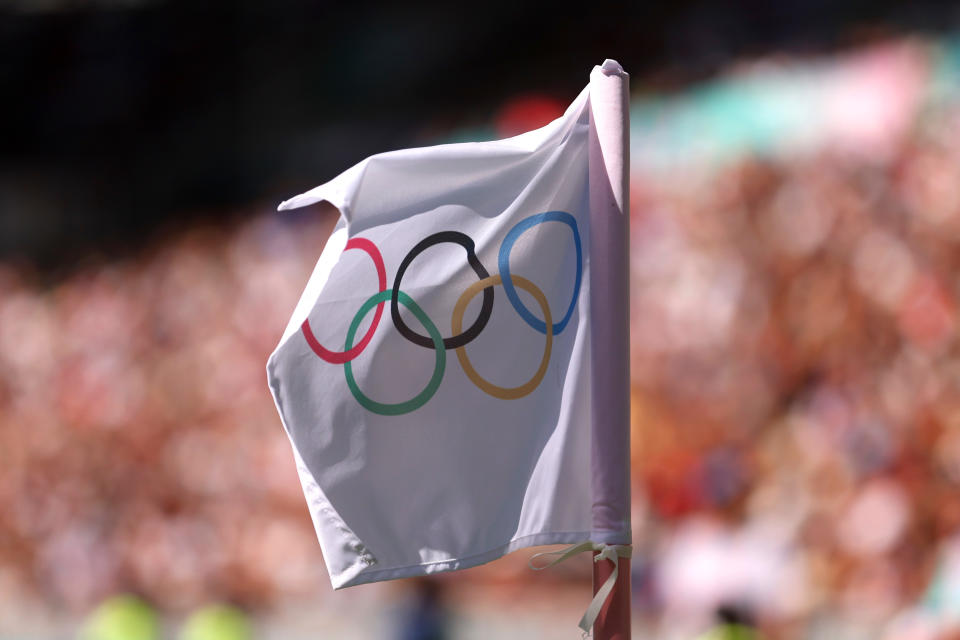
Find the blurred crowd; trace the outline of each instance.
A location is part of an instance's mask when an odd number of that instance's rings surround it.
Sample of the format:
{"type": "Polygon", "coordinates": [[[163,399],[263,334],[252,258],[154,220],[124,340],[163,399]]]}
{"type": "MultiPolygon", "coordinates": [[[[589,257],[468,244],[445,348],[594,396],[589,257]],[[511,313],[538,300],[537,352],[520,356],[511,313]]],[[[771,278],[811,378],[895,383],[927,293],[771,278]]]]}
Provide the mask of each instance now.
{"type": "Polygon", "coordinates": [[[268,605],[274,596],[314,590],[323,576],[319,552],[293,466],[290,449],[265,385],[265,361],[278,339],[333,221],[324,217],[302,225],[271,214],[221,226],[190,229],[123,260],[95,260],[57,283],[41,284],[31,272],[9,265],[0,267],[0,617],[22,614],[24,601],[36,598],[76,612],[119,590],[134,592],[165,609],[179,610],[213,598],[248,606],[268,605]]]}
{"type": "MultiPolygon", "coordinates": [[[[766,638],[941,640],[960,638],[960,343],[957,339],[960,250],[960,105],[944,102],[924,106],[910,126],[896,132],[887,152],[866,154],[828,145],[787,156],[742,157],[708,169],[663,175],[634,172],[632,187],[632,454],[635,509],[634,598],[638,625],[655,638],[694,638],[708,629],[717,611],[734,611],[766,638]]],[[[0,620],[41,604],[81,614],[109,595],[128,591],[167,611],[185,611],[207,601],[225,601],[259,612],[290,596],[316,595],[326,579],[289,450],[266,386],[264,368],[334,221],[328,215],[250,211],[218,226],[200,226],[165,236],[124,259],[92,259],[54,282],[18,263],[0,264],[0,620]]],[[[541,584],[544,576],[520,572],[511,579],[541,584]]]]}
{"type": "Polygon", "coordinates": [[[957,303],[960,290],[960,109],[943,106],[927,111],[887,156],[871,157],[828,149],[784,159],[745,158],[711,173],[633,182],[632,264],[633,461],[636,523],[638,603],[665,637],[689,637],[719,607],[736,606],[752,613],[766,638],[960,638],[960,345],[957,340],[957,303]]]}

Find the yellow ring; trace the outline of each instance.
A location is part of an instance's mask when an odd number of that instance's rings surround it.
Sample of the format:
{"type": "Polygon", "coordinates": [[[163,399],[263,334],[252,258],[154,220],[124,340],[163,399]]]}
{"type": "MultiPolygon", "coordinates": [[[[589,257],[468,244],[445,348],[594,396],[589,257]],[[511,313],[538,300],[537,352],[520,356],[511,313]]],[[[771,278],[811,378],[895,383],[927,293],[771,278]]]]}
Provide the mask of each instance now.
{"type": "MultiPolygon", "coordinates": [[[[548,302],[543,292],[530,281],[514,274],[511,279],[516,286],[529,292],[539,304],[543,312],[546,331],[546,342],[540,367],[531,379],[524,384],[513,388],[500,387],[489,382],[480,376],[473,367],[468,358],[465,346],[455,350],[462,369],[474,384],[489,395],[502,399],[516,399],[528,395],[540,384],[548,368],[552,348],[553,326],[548,302]]],[[[474,282],[464,291],[453,309],[452,324],[454,335],[462,334],[462,323],[465,310],[471,299],[488,286],[503,285],[500,273],[474,282]]]]}

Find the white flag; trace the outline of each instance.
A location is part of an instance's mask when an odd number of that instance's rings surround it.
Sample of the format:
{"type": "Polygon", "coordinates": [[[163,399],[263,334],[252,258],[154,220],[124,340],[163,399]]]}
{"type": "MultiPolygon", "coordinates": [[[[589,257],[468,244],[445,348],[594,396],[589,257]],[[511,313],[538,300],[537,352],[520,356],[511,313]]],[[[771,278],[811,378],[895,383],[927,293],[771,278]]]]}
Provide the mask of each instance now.
{"type": "Polygon", "coordinates": [[[588,152],[590,88],[584,90],[561,118],[540,129],[506,140],[396,151],[370,157],[329,182],[281,204],[283,210],[327,200],[342,214],[283,336],[267,365],[269,384],[292,446],[308,503],[334,588],[474,566],[524,546],[587,541],[591,533],[591,422],[588,152]]]}

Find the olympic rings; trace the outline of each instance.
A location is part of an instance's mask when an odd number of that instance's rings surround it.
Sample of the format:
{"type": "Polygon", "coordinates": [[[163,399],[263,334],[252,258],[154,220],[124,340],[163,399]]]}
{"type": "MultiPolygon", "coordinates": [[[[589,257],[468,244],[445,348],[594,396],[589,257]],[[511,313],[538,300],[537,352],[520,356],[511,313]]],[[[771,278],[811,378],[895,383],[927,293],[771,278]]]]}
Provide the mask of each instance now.
{"type": "Polygon", "coordinates": [[[503,286],[509,300],[520,316],[533,328],[541,333],[546,333],[546,325],[544,321],[537,318],[524,306],[517,293],[512,282],[509,264],[509,257],[515,242],[523,232],[543,222],[554,221],[562,222],[568,225],[572,230],[577,259],[576,272],[573,295],[569,306],[563,318],[552,327],[554,335],[560,334],[566,326],[571,317],[578,298],[582,275],[582,253],[581,242],[575,218],[568,213],[560,211],[551,211],[531,216],[521,221],[510,230],[502,243],[499,255],[498,266],[503,279],[503,286]]]}
{"type": "MultiPolygon", "coordinates": [[[[364,337],[355,347],[346,349],[342,352],[329,351],[321,345],[314,335],[310,326],[308,317],[302,324],[301,329],[308,344],[321,359],[334,364],[343,364],[356,358],[366,347],[371,340],[381,318],[383,310],[383,301],[378,306],[372,322],[364,337]]],[[[383,259],[378,249],[370,240],[363,238],[353,238],[345,246],[344,251],[352,249],[359,249],[365,251],[371,258],[375,266],[378,278],[379,292],[383,292],[386,288],[386,271],[383,259]]]]}
{"type": "MultiPolygon", "coordinates": [[[[394,297],[407,307],[424,326],[432,338],[436,354],[435,370],[426,387],[415,397],[407,401],[394,404],[381,403],[370,399],[359,389],[352,372],[352,363],[348,361],[344,363],[346,381],[352,393],[360,405],[372,412],[382,415],[399,415],[413,411],[424,405],[434,395],[442,380],[445,369],[446,351],[443,347],[443,339],[438,329],[426,314],[408,295],[401,291],[394,297]]],[[[391,289],[375,294],[364,303],[354,318],[347,332],[346,346],[348,350],[363,318],[374,305],[382,306],[383,302],[391,298],[391,289]]]]}
{"type": "MultiPolygon", "coordinates": [[[[456,348],[456,353],[461,366],[468,377],[477,387],[492,396],[503,399],[516,399],[526,396],[539,386],[548,368],[552,349],[553,327],[549,305],[543,292],[530,281],[520,276],[514,276],[515,284],[530,293],[540,305],[545,317],[546,339],[543,355],[539,368],[531,379],[518,387],[508,388],[495,385],[482,378],[475,370],[468,358],[465,347],[456,348]]],[[[470,285],[464,292],[456,303],[453,311],[452,324],[453,331],[457,333],[461,330],[464,311],[468,303],[481,289],[503,283],[501,274],[497,274],[470,285]]]]}
{"type": "MultiPolygon", "coordinates": [[[[393,287],[393,296],[391,300],[391,317],[396,328],[404,337],[418,345],[434,349],[434,343],[429,337],[418,334],[410,329],[404,322],[401,317],[397,300],[403,275],[413,259],[428,248],[437,244],[449,242],[461,245],[466,250],[468,262],[480,279],[486,279],[489,274],[476,255],[474,241],[464,233],[453,231],[443,231],[431,235],[420,242],[406,255],[398,268],[393,287]]],[[[444,349],[450,349],[462,347],[478,336],[488,322],[492,312],[494,296],[492,287],[487,287],[484,291],[482,307],[474,324],[466,331],[461,333],[461,329],[456,329],[453,337],[443,339],[444,349]]]]}
{"type": "Polygon", "coordinates": [[[511,228],[504,238],[498,253],[499,274],[490,275],[477,256],[474,241],[464,233],[449,230],[435,233],[418,242],[401,261],[391,290],[386,288],[386,271],[384,261],[377,247],[367,238],[352,238],[343,250],[360,249],[370,256],[377,271],[379,290],[362,304],[349,326],[343,352],[332,352],[320,345],[312,331],[308,319],[300,326],[308,345],[321,359],[334,364],[343,364],[347,386],[359,404],[372,413],[393,416],[412,412],[427,403],[437,391],[444,375],[447,349],[455,349],[460,366],[472,383],[485,393],[500,399],[518,399],[530,394],[540,385],[549,366],[554,336],[559,335],[568,325],[578,300],[583,274],[582,246],[576,220],[571,214],[559,210],[528,216],[511,228]],[[400,334],[413,343],[435,351],[435,369],[425,388],[409,400],[398,403],[382,403],[371,399],[360,390],[352,370],[352,362],[369,344],[382,316],[383,306],[388,300],[394,326],[400,334]],[[481,333],[491,319],[495,285],[502,285],[512,306],[528,325],[546,336],[542,359],[533,377],[522,385],[510,388],[496,385],[481,377],[470,361],[465,347],[481,333]],[[576,252],[576,271],[572,298],[562,318],[554,324],[547,298],[539,288],[527,279],[510,273],[510,255],[517,240],[526,231],[543,222],[563,222],[571,228],[576,252]],[[438,328],[416,302],[400,288],[403,276],[414,259],[429,247],[448,242],[460,245],[466,250],[468,263],[479,278],[462,293],[454,307],[451,322],[453,336],[444,339],[438,328]],[[468,303],[483,290],[483,300],[478,317],[468,329],[463,330],[463,317],[468,303]],[[522,302],[517,292],[517,287],[530,293],[542,309],[543,321],[532,314],[522,302]],[[428,332],[426,336],[409,328],[400,315],[399,305],[407,307],[428,332]],[[372,323],[360,341],[354,346],[353,341],[364,318],[376,306],[376,310],[372,323]]]}

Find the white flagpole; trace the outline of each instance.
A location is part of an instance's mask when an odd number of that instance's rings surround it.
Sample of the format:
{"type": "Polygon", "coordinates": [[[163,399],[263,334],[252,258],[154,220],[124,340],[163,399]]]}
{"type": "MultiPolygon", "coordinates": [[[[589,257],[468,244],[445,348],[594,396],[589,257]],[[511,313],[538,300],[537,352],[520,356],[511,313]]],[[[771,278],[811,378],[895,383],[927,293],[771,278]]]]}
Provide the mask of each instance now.
{"type": "MultiPolygon", "coordinates": [[[[590,245],[592,409],[593,434],[592,442],[593,542],[612,545],[630,545],[630,441],[629,366],[629,76],[617,62],[609,59],[592,71],[590,78],[590,245]]],[[[600,589],[618,566],[616,582],[594,625],[594,640],[628,640],[630,636],[630,558],[621,556],[618,564],[605,558],[594,563],[594,592],[600,589]]]]}

